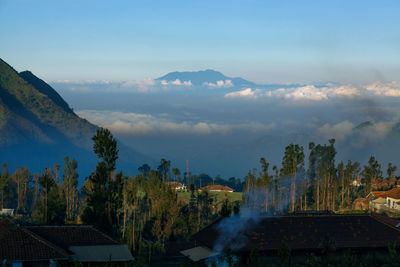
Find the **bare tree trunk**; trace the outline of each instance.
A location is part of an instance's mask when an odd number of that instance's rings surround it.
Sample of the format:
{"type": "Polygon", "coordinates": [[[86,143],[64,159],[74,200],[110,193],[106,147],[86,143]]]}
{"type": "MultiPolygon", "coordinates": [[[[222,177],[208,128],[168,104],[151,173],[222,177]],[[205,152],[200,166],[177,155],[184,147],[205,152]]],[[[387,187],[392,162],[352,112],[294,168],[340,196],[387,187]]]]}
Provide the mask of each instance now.
{"type": "Polygon", "coordinates": [[[342,170],[342,188],[341,193],[342,197],[341,202],[341,209],[345,208],[344,207],[344,194],[345,190],[344,181],[344,175],[342,170]]]}
{"type": "Polygon", "coordinates": [[[132,228],[132,248],[134,251],[135,247],[135,227],[136,211],[134,206],[132,204],[133,213],[132,228]]]}
{"type": "Polygon", "coordinates": [[[269,196],[268,191],[268,185],[265,185],[265,211],[267,214],[268,210],[268,200],[269,196]]]}
{"type": "Polygon", "coordinates": [[[305,196],[305,202],[304,200],[305,204],[305,209],[303,210],[307,211],[307,191],[305,195],[304,198],[305,196]]]}
{"type": "Polygon", "coordinates": [[[124,200],[124,208],[123,206],[124,211],[123,222],[122,237],[123,238],[125,237],[126,225],[126,218],[127,214],[126,209],[126,204],[124,200]]]}
{"type": "Polygon", "coordinates": [[[316,192],[317,196],[317,210],[320,210],[320,205],[319,207],[320,201],[320,194],[319,190],[320,192],[319,180],[317,177],[317,194],[316,192]]]}

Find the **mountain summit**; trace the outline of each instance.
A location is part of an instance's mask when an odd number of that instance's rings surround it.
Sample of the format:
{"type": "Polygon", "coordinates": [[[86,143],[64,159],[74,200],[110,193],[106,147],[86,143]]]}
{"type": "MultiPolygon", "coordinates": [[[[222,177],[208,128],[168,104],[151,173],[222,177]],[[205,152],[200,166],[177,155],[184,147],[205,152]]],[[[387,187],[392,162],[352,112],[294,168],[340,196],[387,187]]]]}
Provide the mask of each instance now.
{"type": "Polygon", "coordinates": [[[178,80],[182,82],[187,82],[191,81],[192,85],[199,86],[205,86],[212,84],[217,85],[219,81],[224,83],[225,85],[228,80],[233,84],[230,86],[249,86],[253,85],[253,83],[242,78],[238,77],[230,77],[226,76],[220,72],[213,70],[209,69],[207,70],[198,71],[190,72],[172,72],[165,75],[161,77],[156,79],[157,80],[171,82],[178,80]]]}

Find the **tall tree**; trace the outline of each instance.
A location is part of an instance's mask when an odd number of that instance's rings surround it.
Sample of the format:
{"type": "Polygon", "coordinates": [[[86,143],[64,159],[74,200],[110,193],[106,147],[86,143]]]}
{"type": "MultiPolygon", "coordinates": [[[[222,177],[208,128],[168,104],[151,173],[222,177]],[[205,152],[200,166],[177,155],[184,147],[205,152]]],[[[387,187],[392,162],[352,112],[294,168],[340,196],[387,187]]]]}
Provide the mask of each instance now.
{"type": "Polygon", "coordinates": [[[66,204],[66,221],[75,221],[77,206],[76,208],[78,193],[78,178],[79,176],[77,170],[78,164],[75,159],[69,160],[69,157],[65,156],[64,159],[64,174],[62,188],[65,196],[66,204]]]}
{"type": "Polygon", "coordinates": [[[343,161],[341,161],[338,165],[337,169],[338,173],[338,177],[340,178],[341,184],[340,189],[341,187],[341,201],[340,208],[342,209],[344,208],[345,198],[346,185],[345,182],[346,182],[345,175],[345,167],[343,161]]]}
{"type": "Polygon", "coordinates": [[[28,199],[28,192],[30,180],[30,173],[28,169],[24,167],[18,167],[13,175],[13,179],[16,185],[17,201],[17,206],[16,213],[20,212],[24,213],[27,211],[28,199]]]}
{"type": "Polygon", "coordinates": [[[271,197],[270,192],[271,192],[270,188],[271,184],[271,181],[273,177],[269,175],[268,171],[269,167],[269,163],[262,157],[261,159],[260,157],[261,171],[260,176],[262,185],[263,185],[265,193],[264,196],[264,206],[265,212],[268,212],[270,203],[269,202],[271,201],[269,201],[271,197]]]}
{"type": "Polygon", "coordinates": [[[1,207],[4,208],[14,208],[15,206],[15,196],[16,194],[15,189],[15,185],[9,172],[6,163],[2,163],[3,171],[0,177],[0,183],[1,203],[1,207]]]}
{"type": "Polygon", "coordinates": [[[45,224],[63,224],[65,220],[65,203],[60,192],[61,191],[58,185],[55,180],[55,174],[53,170],[46,168],[39,178],[38,183],[40,187],[40,198],[37,205],[34,210],[32,215],[35,221],[45,224]]]}
{"type": "Polygon", "coordinates": [[[160,160],[160,164],[157,169],[159,172],[160,179],[165,182],[165,181],[170,180],[170,168],[171,164],[170,160],[167,160],[163,158],[160,160]]]}
{"type": "Polygon", "coordinates": [[[291,178],[291,199],[291,211],[295,211],[296,197],[296,184],[297,180],[301,180],[301,176],[304,169],[304,151],[303,147],[296,144],[289,144],[285,149],[284,158],[283,156],[281,175],[291,178]]]}
{"type": "Polygon", "coordinates": [[[391,162],[388,163],[387,172],[388,178],[390,179],[394,177],[394,174],[397,170],[397,166],[392,164],[391,162]]]}
{"type": "Polygon", "coordinates": [[[181,173],[179,169],[177,168],[172,168],[172,172],[174,176],[175,181],[181,182],[181,176],[180,178],[181,173]]]}
{"type": "Polygon", "coordinates": [[[372,182],[377,178],[382,176],[382,173],[381,166],[375,158],[376,157],[371,156],[368,162],[368,165],[365,165],[364,168],[363,173],[365,180],[366,185],[365,188],[365,194],[368,194],[371,190],[372,186],[372,182]]]}
{"type": "Polygon", "coordinates": [[[117,142],[114,138],[109,130],[102,128],[98,128],[96,134],[92,139],[94,142],[93,149],[99,160],[95,170],[89,178],[93,185],[93,191],[88,193],[86,204],[82,214],[82,222],[94,224],[106,231],[114,235],[118,230],[118,226],[115,223],[117,215],[119,209],[120,201],[116,203],[113,202],[116,188],[122,188],[122,180],[117,177],[114,172],[116,167],[116,161],[118,158],[118,153],[117,142]]]}
{"type": "Polygon", "coordinates": [[[94,152],[97,156],[99,160],[103,162],[109,174],[110,173],[115,170],[116,166],[116,162],[118,158],[118,153],[119,151],[117,146],[117,142],[114,138],[109,130],[104,128],[98,128],[96,134],[92,139],[94,141],[93,148],[94,152]]]}
{"type": "Polygon", "coordinates": [[[142,176],[146,176],[150,170],[151,169],[149,165],[147,164],[143,164],[143,165],[138,168],[138,170],[144,175],[142,176]]]}

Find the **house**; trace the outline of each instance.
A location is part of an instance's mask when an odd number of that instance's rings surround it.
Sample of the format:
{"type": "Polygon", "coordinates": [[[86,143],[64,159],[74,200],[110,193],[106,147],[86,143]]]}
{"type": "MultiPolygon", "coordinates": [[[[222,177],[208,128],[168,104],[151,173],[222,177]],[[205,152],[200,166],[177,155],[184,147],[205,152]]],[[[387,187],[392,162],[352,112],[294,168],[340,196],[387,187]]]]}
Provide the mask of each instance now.
{"type": "Polygon", "coordinates": [[[304,214],[253,218],[239,217],[232,217],[221,219],[201,230],[192,237],[197,241],[197,247],[180,252],[194,261],[204,261],[210,257],[214,257],[226,248],[230,248],[234,256],[242,262],[246,261],[256,249],[262,263],[271,263],[275,260],[279,260],[278,255],[283,245],[287,246],[291,251],[294,261],[304,261],[304,255],[311,253],[318,255],[322,254],[327,237],[335,243],[335,253],[342,254],[350,249],[358,253],[380,252],[385,253],[389,245],[399,241],[400,231],[396,226],[399,222],[392,219],[386,220],[371,214],[367,215],[316,214],[304,214]]]}
{"type": "Polygon", "coordinates": [[[52,226],[21,226],[8,219],[0,219],[0,261],[7,264],[7,266],[33,266],[37,265],[46,266],[55,266],[56,262],[64,262],[66,263],[79,262],[87,266],[92,265],[110,263],[120,264],[129,262],[134,260],[130,252],[127,247],[92,226],[82,225],[52,226]]]}
{"type": "Polygon", "coordinates": [[[387,191],[374,191],[370,192],[367,196],[367,199],[369,199],[369,206],[370,210],[375,211],[379,211],[383,210],[392,211],[396,212],[396,211],[400,212],[400,187],[396,187],[392,189],[387,191]]]}
{"type": "Polygon", "coordinates": [[[199,192],[206,190],[210,192],[233,192],[233,189],[227,186],[217,185],[209,185],[204,187],[198,190],[201,191],[199,192]]]}
{"type": "Polygon", "coordinates": [[[365,184],[365,179],[363,178],[356,178],[358,179],[354,179],[352,182],[352,185],[356,187],[364,186],[365,184]]]}
{"type": "Polygon", "coordinates": [[[386,203],[386,198],[380,197],[376,197],[378,198],[372,199],[369,201],[369,205],[370,209],[376,211],[380,211],[382,207],[384,207],[385,206],[387,202],[386,203]]]}
{"type": "Polygon", "coordinates": [[[171,182],[167,182],[168,187],[169,186],[176,191],[184,191],[186,190],[186,186],[181,183],[174,181],[169,181],[171,182]]]}

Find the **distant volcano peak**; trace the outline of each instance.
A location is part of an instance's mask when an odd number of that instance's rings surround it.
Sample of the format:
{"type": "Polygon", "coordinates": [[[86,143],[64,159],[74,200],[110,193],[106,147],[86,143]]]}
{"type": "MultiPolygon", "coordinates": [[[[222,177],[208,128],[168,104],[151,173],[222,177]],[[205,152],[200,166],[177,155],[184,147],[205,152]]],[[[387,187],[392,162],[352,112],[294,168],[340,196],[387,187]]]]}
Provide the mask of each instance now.
{"type": "Polygon", "coordinates": [[[227,81],[229,81],[228,84],[232,86],[249,86],[253,85],[253,83],[242,78],[238,77],[230,77],[226,76],[220,72],[212,69],[205,69],[207,70],[193,71],[178,72],[180,71],[171,72],[163,76],[156,79],[157,80],[163,80],[169,82],[178,80],[182,81],[190,81],[193,85],[198,86],[216,85],[221,84],[226,84],[227,81]]]}

